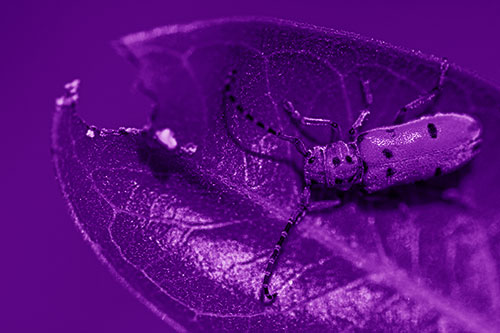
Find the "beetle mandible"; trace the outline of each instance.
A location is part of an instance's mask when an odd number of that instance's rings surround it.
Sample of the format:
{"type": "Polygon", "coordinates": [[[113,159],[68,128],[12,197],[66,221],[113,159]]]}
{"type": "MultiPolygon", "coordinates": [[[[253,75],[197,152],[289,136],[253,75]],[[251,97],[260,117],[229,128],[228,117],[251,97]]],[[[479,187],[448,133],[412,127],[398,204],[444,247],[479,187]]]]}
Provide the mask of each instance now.
{"type": "MultiPolygon", "coordinates": [[[[237,70],[233,70],[228,76],[224,89],[225,99],[246,119],[254,123],[268,133],[282,140],[292,143],[304,158],[304,174],[305,186],[302,193],[299,206],[289,219],[267,263],[261,291],[261,299],[272,303],[277,296],[269,291],[269,285],[272,273],[284,242],[290,231],[305,215],[309,211],[339,205],[339,200],[315,202],[310,202],[312,181],[328,187],[347,192],[354,184],[360,184],[368,194],[396,185],[407,184],[448,173],[461,167],[469,161],[478,153],[481,140],[481,127],[475,119],[465,114],[449,113],[440,113],[421,117],[415,120],[389,126],[376,128],[360,133],[358,131],[370,113],[369,109],[373,100],[368,81],[361,81],[366,106],[354,123],[349,131],[352,141],[348,142],[338,140],[324,146],[314,146],[308,150],[300,138],[287,135],[266,125],[252,116],[236,99],[232,92],[232,83],[237,70]]],[[[443,59],[440,66],[440,74],[436,86],[426,93],[402,107],[396,114],[394,123],[401,120],[401,116],[408,111],[428,105],[436,99],[441,91],[449,65],[447,60],[443,59]]],[[[302,116],[290,101],[284,101],[283,108],[292,119],[305,126],[330,126],[337,135],[340,129],[337,123],[328,119],[313,118],[302,116]]]]}

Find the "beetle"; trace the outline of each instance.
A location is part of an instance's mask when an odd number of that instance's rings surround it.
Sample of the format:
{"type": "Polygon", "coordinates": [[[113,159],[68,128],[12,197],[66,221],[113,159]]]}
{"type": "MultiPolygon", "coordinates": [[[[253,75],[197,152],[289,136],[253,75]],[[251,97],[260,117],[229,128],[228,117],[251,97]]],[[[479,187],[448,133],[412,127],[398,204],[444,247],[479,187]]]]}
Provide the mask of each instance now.
{"type": "MultiPolygon", "coordinates": [[[[436,86],[428,92],[407,104],[396,113],[393,125],[375,128],[358,134],[359,129],[370,114],[369,109],[373,100],[368,81],[361,81],[366,107],[361,112],[349,131],[352,141],[348,142],[338,140],[323,146],[315,146],[308,149],[300,138],[287,135],[266,125],[257,119],[240,104],[232,93],[232,84],[237,70],[230,71],[224,89],[224,99],[230,103],[241,116],[277,138],[292,143],[304,158],[304,174],[305,186],[301,195],[299,206],[292,214],[280,236],[266,267],[261,292],[261,300],[265,303],[272,303],[277,295],[269,292],[269,283],[283,244],[292,228],[310,211],[340,205],[340,200],[314,202],[310,201],[312,184],[316,183],[342,191],[349,191],[353,185],[358,184],[368,193],[379,191],[396,185],[408,184],[451,172],[461,167],[472,159],[479,151],[481,139],[481,128],[477,120],[468,115],[453,113],[438,113],[402,123],[397,123],[406,112],[429,104],[436,99],[442,90],[449,64],[447,60],[443,59],[440,66],[440,75],[436,86]]],[[[290,101],[284,101],[283,109],[294,120],[305,126],[330,126],[337,135],[340,127],[336,122],[326,119],[305,117],[296,109],[290,101]]]]}

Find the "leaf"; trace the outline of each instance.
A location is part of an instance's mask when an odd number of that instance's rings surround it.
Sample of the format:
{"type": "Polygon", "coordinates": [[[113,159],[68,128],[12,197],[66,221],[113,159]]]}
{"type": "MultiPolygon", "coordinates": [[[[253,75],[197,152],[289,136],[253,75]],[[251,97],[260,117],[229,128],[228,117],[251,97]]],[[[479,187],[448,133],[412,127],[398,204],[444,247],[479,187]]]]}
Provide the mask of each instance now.
{"type": "MultiPolygon", "coordinates": [[[[134,294],[177,331],[277,331],[281,330],[376,331],[457,331],[492,332],[500,330],[500,302],[500,216],[498,211],[500,119],[500,94],[498,89],[452,64],[441,95],[430,111],[472,114],[483,124],[483,150],[469,165],[452,174],[368,196],[354,190],[341,195],[342,207],[309,214],[290,234],[270,286],[280,295],[271,307],[258,302],[265,264],[291,212],[296,208],[302,187],[301,158],[290,146],[265,133],[227,107],[222,95],[228,71],[237,70],[234,97],[258,118],[288,134],[302,136],[309,146],[329,142],[329,131],[302,129],[290,122],[279,103],[289,99],[305,115],[329,118],[338,122],[345,133],[363,106],[360,79],[369,80],[374,100],[370,117],[363,130],[389,124],[398,109],[434,86],[439,75],[439,59],[348,33],[273,19],[231,19],[166,27],[125,37],[117,44],[122,52],[139,67],[143,90],[157,102],[150,125],[144,130],[100,130],[87,126],[75,113],[71,96],[62,101],[55,115],[52,142],[57,175],[75,221],[100,258],[134,294]],[[173,132],[179,146],[171,151],[154,140],[154,132],[167,128],[173,132]]],[[[313,192],[316,197],[330,196],[332,192],[318,188],[313,192]]],[[[406,119],[418,117],[417,112],[406,119]]]]}

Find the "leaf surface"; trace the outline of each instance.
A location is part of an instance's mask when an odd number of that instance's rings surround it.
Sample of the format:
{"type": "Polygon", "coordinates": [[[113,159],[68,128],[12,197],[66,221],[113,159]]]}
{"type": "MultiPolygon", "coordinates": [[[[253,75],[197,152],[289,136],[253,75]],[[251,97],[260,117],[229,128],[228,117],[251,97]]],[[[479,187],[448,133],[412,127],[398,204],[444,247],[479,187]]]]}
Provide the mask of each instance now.
{"type": "MultiPolygon", "coordinates": [[[[238,116],[222,97],[228,71],[238,70],[232,92],[239,102],[261,121],[288,134],[299,136],[310,146],[331,141],[329,129],[305,129],[291,122],[281,107],[283,100],[291,101],[304,115],[333,119],[340,124],[344,141],[348,139],[346,132],[364,106],[360,81],[369,79],[373,100],[372,113],[362,130],[390,125],[397,109],[434,87],[439,75],[439,59],[347,33],[284,21],[254,18],[222,20],[166,27],[124,37],[118,44],[120,51],[138,66],[142,89],[157,103],[147,130],[101,130],[90,127],[75,114],[74,104],[59,107],[54,117],[53,146],[56,173],[77,224],[96,252],[126,286],[170,325],[180,331],[300,330],[361,331],[458,331],[492,332],[500,330],[500,296],[500,220],[497,206],[499,185],[500,95],[499,90],[452,64],[440,98],[427,109],[406,115],[409,121],[424,111],[466,113],[478,118],[483,128],[482,152],[468,165],[453,174],[367,196],[356,190],[340,194],[343,206],[310,214],[291,232],[270,285],[280,295],[271,307],[258,302],[265,264],[291,212],[296,208],[303,184],[301,158],[292,147],[238,116]],[[179,146],[170,151],[153,139],[155,131],[171,128],[179,146]]],[[[318,187],[313,194],[316,199],[335,195],[318,187]]]]}

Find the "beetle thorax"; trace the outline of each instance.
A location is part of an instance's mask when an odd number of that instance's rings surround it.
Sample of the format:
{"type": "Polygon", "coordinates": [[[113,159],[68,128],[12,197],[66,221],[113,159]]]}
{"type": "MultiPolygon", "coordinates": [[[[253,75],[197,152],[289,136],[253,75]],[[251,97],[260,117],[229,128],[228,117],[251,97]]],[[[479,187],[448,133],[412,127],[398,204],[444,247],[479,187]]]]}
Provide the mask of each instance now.
{"type": "Polygon", "coordinates": [[[347,190],[361,179],[363,169],[358,150],[355,144],[351,143],[348,144],[342,141],[340,141],[324,146],[316,146],[310,150],[311,156],[305,161],[304,172],[306,178],[329,187],[334,187],[340,190],[347,190]]]}

